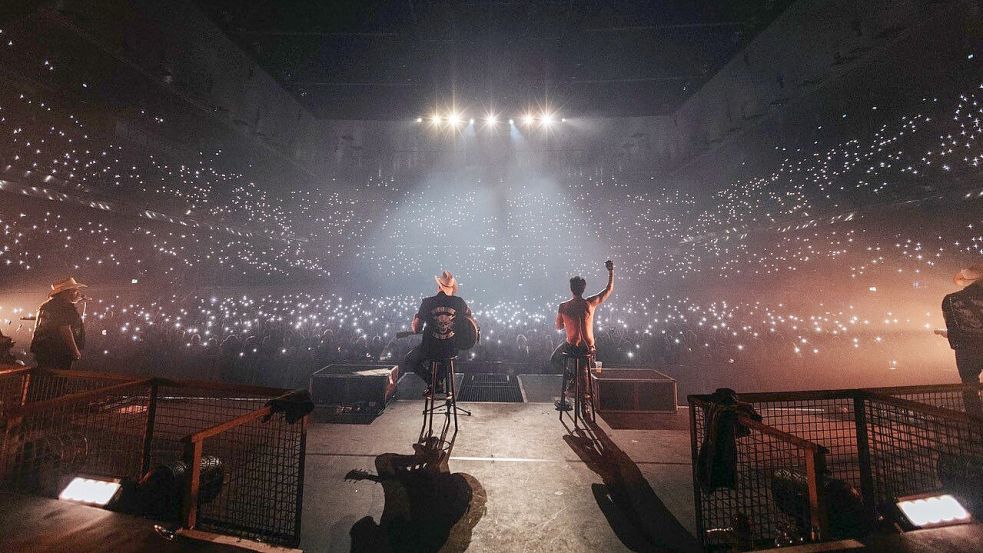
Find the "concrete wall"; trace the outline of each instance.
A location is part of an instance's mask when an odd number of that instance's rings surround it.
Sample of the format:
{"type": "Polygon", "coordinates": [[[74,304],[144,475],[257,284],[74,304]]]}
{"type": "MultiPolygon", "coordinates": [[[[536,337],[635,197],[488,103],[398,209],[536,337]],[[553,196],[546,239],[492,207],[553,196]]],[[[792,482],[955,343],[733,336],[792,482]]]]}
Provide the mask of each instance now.
{"type": "MultiPolygon", "coordinates": [[[[839,123],[837,133],[859,132],[876,119],[866,110],[879,103],[884,113],[967,78],[966,55],[981,43],[980,5],[969,0],[799,0],[669,117],[578,120],[574,113],[567,128],[541,147],[582,168],[611,172],[638,172],[654,175],[662,185],[673,184],[699,192],[718,188],[726,181],[774,162],[775,148],[814,140],[817,125],[847,111],[855,116],[839,123]]],[[[283,174],[283,167],[317,183],[350,173],[391,174],[432,163],[442,152],[453,152],[461,144],[439,138],[410,120],[393,122],[317,120],[221,32],[191,0],[112,0],[104,2],[64,0],[38,8],[48,24],[59,25],[121,65],[107,80],[112,89],[99,91],[122,107],[114,110],[116,135],[165,149],[223,147],[237,150],[273,175],[283,174]],[[168,97],[171,110],[187,136],[173,136],[128,115],[142,98],[168,97]]]]}
{"type": "Polygon", "coordinates": [[[979,4],[969,1],[934,2],[909,0],[800,0],[761,34],[673,115],[674,149],[659,152],[655,155],[681,185],[697,190],[715,189],[732,179],[775,163],[784,148],[806,146],[818,139],[828,142],[871,132],[874,127],[909,109],[924,97],[953,92],[982,75],[977,61],[970,61],[967,56],[980,49],[983,24],[979,4]]]}
{"type": "MultiPolygon", "coordinates": [[[[781,148],[864,133],[926,96],[952,90],[975,77],[976,71],[966,56],[979,48],[978,62],[983,61],[983,18],[978,2],[963,0],[943,2],[922,0],[802,0],[794,4],[670,116],[576,120],[577,114],[568,114],[572,125],[558,135],[549,148],[574,152],[568,157],[604,171],[629,172],[656,176],[655,183],[684,187],[696,193],[713,191],[732,179],[771,166],[781,158],[781,148]],[[816,129],[825,122],[827,128],[820,134],[816,129]],[[590,152],[578,157],[575,152],[590,152]]],[[[358,166],[389,172],[406,166],[397,160],[425,151],[452,151],[456,144],[435,139],[428,128],[400,122],[390,123],[318,121],[315,141],[322,144],[314,163],[323,172],[358,166]]]]}
{"type": "Polygon", "coordinates": [[[315,118],[227,37],[191,0],[114,0],[95,2],[84,0],[65,0],[41,4],[27,16],[27,25],[35,25],[45,42],[51,37],[65,45],[75,44],[93,70],[95,84],[101,115],[113,118],[112,126],[121,139],[147,143],[158,141],[162,149],[182,145],[195,150],[234,150],[247,159],[272,162],[279,174],[284,167],[308,174],[314,151],[321,146],[314,140],[315,118]],[[137,115],[145,108],[167,116],[168,124],[159,128],[145,124],[137,115]]]}

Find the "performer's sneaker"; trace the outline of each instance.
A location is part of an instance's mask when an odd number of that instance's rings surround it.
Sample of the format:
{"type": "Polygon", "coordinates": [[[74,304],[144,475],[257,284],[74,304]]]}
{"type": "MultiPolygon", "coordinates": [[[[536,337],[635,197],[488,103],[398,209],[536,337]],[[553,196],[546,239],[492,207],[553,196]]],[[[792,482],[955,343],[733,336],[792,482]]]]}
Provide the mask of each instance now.
{"type": "Polygon", "coordinates": [[[437,387],[436,392],[434,392],[430,386],[427,386],[422,395],[427,398],[431,397],[434,393],[437,395],[445,395],[444,386],[438,383],[437,387]]]}

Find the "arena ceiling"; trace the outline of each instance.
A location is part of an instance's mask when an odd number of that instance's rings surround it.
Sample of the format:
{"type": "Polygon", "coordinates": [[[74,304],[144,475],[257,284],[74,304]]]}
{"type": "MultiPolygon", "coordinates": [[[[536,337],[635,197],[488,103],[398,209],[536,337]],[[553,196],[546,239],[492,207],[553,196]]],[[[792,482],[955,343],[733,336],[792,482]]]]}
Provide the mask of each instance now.
{"type": "Polygon", "coordinates": [[[545,1],[436,1],[219,0],[196,0],[203,10],[243,49],[318,117],[338,119],[403,119],[427,114],[435,103],[454,100],[468,106],[493,104],[497,110],[517,110],[546,101],[567,113],[618,116],[656,115],[671,112],[742,49],[744,45],[782,13],[792,0],[545,1]]]}

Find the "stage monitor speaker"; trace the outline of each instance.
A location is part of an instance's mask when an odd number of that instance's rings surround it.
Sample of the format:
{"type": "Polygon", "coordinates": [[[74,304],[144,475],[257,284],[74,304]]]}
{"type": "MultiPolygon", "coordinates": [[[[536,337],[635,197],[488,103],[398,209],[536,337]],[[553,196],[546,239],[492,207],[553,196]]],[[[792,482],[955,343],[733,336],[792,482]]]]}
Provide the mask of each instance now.
{"type": "Polygon", "coordinates": [[[331,364],[313,373],[310,380],[310,393],[315,404],[352,404],[362,402],[383,407],[395,393],[399,372],[398,366],[393,365],[367,364],[331,364]]]}
{"type": "Polygon", "coordinates": [[[675,413],[677,409],[677,384],[674,379],[654,369],[636,368],[614,368],[606,367],[602,369],[594,369],[591,374],[592,387],[598,412],[625,413],[675,413]]]}

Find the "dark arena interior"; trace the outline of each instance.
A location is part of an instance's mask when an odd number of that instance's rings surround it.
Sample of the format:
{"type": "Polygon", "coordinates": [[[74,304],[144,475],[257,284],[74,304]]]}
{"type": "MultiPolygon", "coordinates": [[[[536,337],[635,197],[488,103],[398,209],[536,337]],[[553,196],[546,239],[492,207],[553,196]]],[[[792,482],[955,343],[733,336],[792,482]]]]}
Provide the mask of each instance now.
{"type": "Polygon", "coordinates": [[[983,4],[970,0],[348,1],[312,0],[3,0],[0,14],[0,552],[275,551],[342,552],[672,552],[801,551],[951,552],[983,550],[983,169],[983,4]]]}

